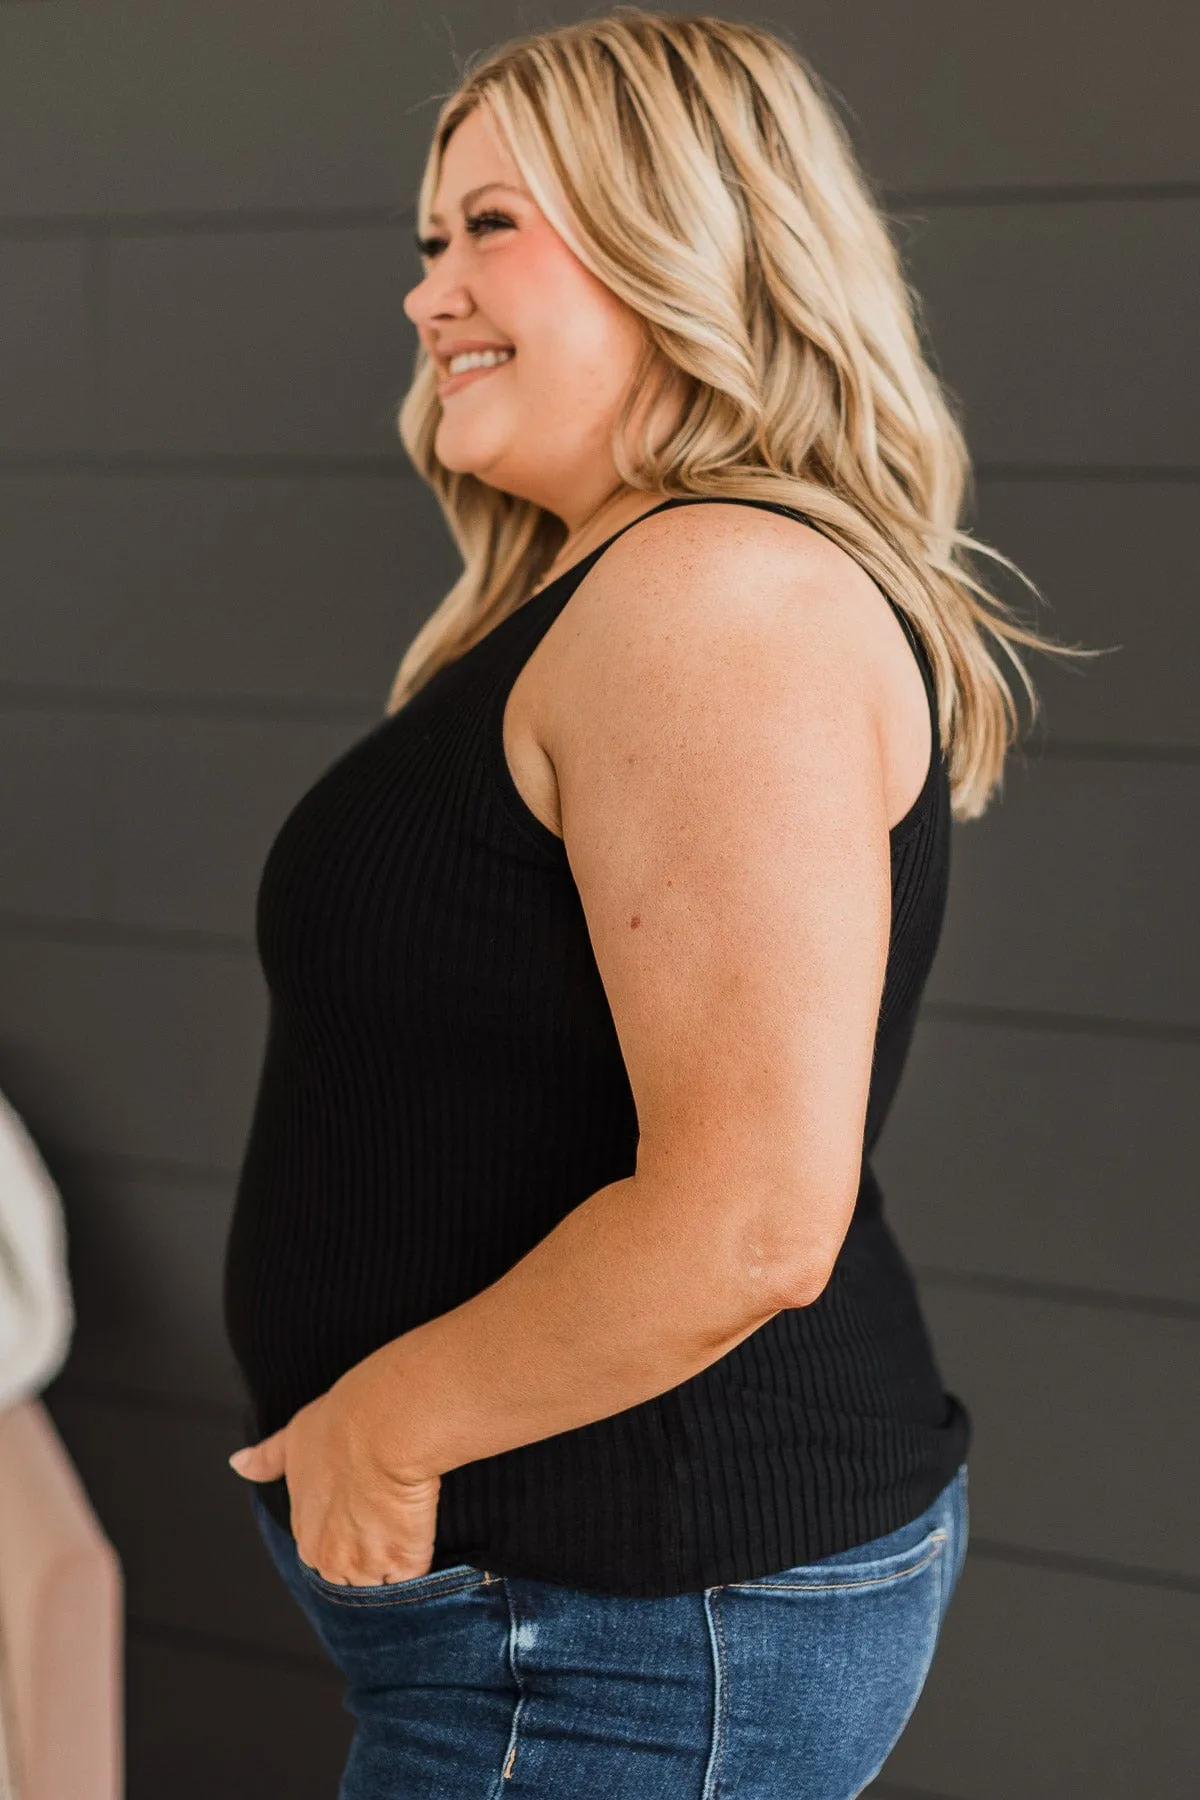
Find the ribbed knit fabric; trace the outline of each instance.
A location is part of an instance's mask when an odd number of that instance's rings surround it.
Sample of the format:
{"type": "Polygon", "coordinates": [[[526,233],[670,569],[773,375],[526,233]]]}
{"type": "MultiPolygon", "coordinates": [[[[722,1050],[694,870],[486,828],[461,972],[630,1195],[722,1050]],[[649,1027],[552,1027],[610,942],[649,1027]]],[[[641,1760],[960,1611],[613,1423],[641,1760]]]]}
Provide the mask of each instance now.
{"type": "MultiPolygon", "coordinates": [[[[492,1284],[592,1192],[635,1171],[638,1126],[631,1088],[563,841],[530,812],[511,778],[500,737],[503,706],[521,667],[616,533],[532,597],[340,757],[287,816],[267,855],[256,906],[258,948],[271,999],[265,1054],[225,1258],[225,1325],[250,1396],[245,1442],[268,1436],[369,1352],[492,1284]]],[[[944,1391],[907,1265],[888,1228],[868,1159],[895,1091],[943,918],[949,858],[949,792],[931,673],[922,645],[897,609],[921,666],[933,719],[933,752],[922,793],[891,835],[892,921],[856,1211],[828,1285],[813,1305],[784,1310],[693,1379],[624,1412],[444,1473],[432,1568],[459,1563],[629,1596],[663,1596],[760,1576],[872,1539],[921,1514],[966,1457],[972,1421],[959,1399],[944,1391]]],[[[258,1488],[277,1520],[290,1526],[284,1480],[258,1488]]]]}

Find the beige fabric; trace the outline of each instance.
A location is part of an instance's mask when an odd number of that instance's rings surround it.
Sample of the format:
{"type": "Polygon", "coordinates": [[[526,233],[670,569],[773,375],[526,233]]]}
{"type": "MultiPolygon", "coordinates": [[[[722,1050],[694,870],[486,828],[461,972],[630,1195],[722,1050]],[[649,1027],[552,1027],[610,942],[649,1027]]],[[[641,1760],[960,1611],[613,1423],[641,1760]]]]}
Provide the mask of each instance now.
{"type": "Polygon", "coordinates": [[[22,1401],[0,1414],[0,1627],[3,1728],[15,1800],[119,1800],[123,1790],[123,1584],[119,1558],[104,1533],[46,1408],[35,1399],[22,1401]]]}
{"type": "Polygon", "coordinates": [[[69,1352],[74,1325],[74,1310],[67,1265],[67,1240],[61,1200],[57,1189],[27,1129],[7,1098],[0,1092],[0,1411],[39,1394],[59,1371],[69,1352]]]}

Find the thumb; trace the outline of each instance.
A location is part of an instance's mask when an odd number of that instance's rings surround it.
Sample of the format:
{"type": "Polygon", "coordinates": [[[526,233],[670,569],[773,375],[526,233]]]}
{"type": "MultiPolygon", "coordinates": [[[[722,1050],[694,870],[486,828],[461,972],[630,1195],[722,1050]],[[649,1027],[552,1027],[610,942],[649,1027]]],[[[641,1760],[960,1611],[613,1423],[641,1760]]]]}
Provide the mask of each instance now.
{"type": "Polygon", "coordinates": [[[284,1474],[285,1467],[284,1452],[284,1431],[280,1430],[256,1444],[238,1450],[229,1457],[230,1466],[241,1476],[251,1481],[264,1482],[275,1480],[284,1474]]]}

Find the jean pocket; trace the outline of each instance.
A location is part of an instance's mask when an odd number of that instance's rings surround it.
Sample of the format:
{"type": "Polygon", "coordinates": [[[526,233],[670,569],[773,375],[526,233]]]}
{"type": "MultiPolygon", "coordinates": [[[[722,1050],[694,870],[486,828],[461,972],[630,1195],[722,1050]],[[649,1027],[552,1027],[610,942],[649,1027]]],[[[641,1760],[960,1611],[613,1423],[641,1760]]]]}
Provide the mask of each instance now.
{"type": "Polygon", "coordinates": [[[724,1585],[730,1592],[772,1590],[821,1592],[837,1589],[880,1588],[914,1579],[929,1567],[946,1550],[948,1531],[941,1525],[931,1528],[913,1544],[879,1554],[868,1544],[863,1546],[861,1557],[840,1553],[837,1558],[802,1564],[747,1581],[724,1585]]]}
{"type": "Polygon", "coordinates": [[[488,1571],[468,1563],[460,1563],[395,1582],[355,1585],[332,1582],[300,1558],[297,1551],[296,1566],[307,1585],[327,1601],[349,1607],[376,1607],[433,1601],[489,1584],[499,1579],[488,1571]]]}
{"type": "Polygon", "coordinates": [[[707,1597],[721,1685],[730,1714],[721,1770],[721,1793],[761,1792],[756,1779],[763,1766],[779,1772],[772,1792],[827,1796],[859,1795],[876,1776],[898,1740],[916,1704],[929,1671],[939,1634],[949,1529],[942,1522],[916,1522],[899,1544],[876,1540],[837,1555],[710,1591],[707,1597]]]}

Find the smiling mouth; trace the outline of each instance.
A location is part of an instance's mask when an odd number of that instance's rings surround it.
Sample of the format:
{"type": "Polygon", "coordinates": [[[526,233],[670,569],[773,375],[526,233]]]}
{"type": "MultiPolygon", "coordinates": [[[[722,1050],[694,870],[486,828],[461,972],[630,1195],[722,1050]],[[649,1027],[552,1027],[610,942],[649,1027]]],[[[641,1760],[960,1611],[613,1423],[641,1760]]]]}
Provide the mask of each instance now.
{"type": "Polygon", "coordinates": [[[460,387],[476,378],[493,374],[509,366],[515,359],[515,352],[507,358],[495,364],[470,368],[453,375],[443,375],[438,382],[438,395],[442,396],[455,392],[460,387]]]}

